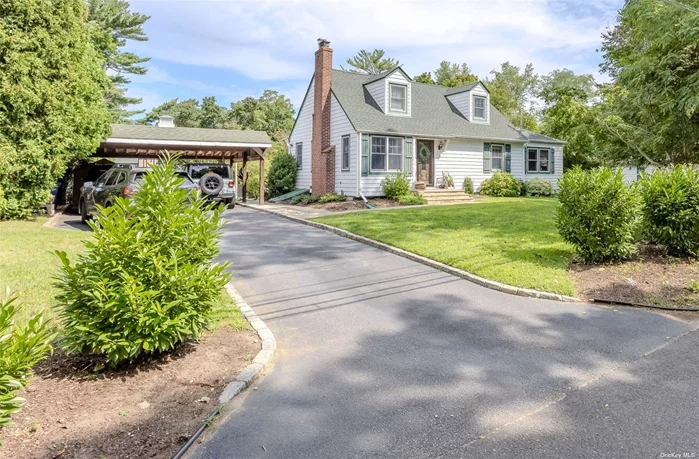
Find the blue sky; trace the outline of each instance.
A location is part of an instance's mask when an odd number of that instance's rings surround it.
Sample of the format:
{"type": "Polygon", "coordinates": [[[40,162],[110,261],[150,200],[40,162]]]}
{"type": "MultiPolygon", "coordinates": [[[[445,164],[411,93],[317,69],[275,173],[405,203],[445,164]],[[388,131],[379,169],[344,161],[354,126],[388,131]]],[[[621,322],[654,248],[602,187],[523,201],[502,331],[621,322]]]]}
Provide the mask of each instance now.
{"type": "Polygon", "coordinates": [[[139,108],[149,109],[175,97],[183,99],[214,95],[222,106],[251,95],[257,97],[266,89],[273,89],[288,95],[297,110],[313,71],[313,56],[318,36],[329,39],[334,50],[334,67],[338,68],[360,49],[383,48],[390,57],[398,58],[410,76],[435,69],[441,60],[467,63],[482,80],[505,60],[522,67],[532,61],[537,72],[543,74],[558,68],[569,68],[578,73],[590,73],[601,80],[605,77],[598,74],[600,37],[605,28],[614,24],[617,11],[624,0],[445,0],[362,0],[342,1],[291,0],[283,1],[251,0],[131,0],[131,9],[152,16],[145,26],[150,41],[128,44],[127,49],[150,59],[147,76],[133,76],[129,96],[144,98],[139,108]]]}

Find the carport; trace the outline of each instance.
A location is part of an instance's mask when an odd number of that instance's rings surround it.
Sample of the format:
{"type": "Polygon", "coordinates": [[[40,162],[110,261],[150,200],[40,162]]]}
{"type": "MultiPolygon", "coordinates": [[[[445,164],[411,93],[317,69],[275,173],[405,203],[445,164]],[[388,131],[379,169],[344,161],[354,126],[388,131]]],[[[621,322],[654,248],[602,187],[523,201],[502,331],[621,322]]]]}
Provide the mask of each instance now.
{"type": "MultiPolygon", "coordinates": [[[[126,125],[116,124],[112,125],[112,134],[101,143],[94,156],[101,158],[112,158],[119,162],[126,162],[125,159],[132,159],[134,164],[144,167],[156,161],[159,155],[165,150],[177,154],[183,159],[216,161],[233,165],[241,164],[242,170],[242,202],[247,201],[247,162],[260,161],[260,179],[259,202],[264,205],[264,167],[265,155],[272,145],[271,141],[266,133],[262,131],[194,128],[176,127],[172,117],[162,115],[157,126],[141,125],[126,125]]],[[[76,184],[77,190],[83,184],[76,184]]]]}

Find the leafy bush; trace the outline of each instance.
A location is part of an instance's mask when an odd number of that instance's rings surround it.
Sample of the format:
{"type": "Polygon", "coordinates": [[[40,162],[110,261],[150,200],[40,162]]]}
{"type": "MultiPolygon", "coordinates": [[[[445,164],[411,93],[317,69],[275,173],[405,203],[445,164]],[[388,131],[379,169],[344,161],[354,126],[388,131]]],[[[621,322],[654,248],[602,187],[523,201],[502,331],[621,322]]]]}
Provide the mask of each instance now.
{"type": "Polygon", "coordinates": [[[288,153],[284,152],[276,155],[272,158],[269,172],[266,178],[266,187],[270,196],[275,197],[291,192],[295,189],[297,169],[296,158],[288,153]]]}
{"type": "Polygon", "coordinates": [[[390,199],[397,199],[398,197],[406,195],[410,193],[410,184],[408,172],[399,172],[396,174],[385,177],[381,184],[384,195],[390,199]]]}
{"type": "Polygon", "coordinates": [[[528,196],[553,196],[553,187],[550,181],[545,180],[540,178],[534,178],[534,179],[524,182],[524,194],[528,196]]]}
{"type": "Polygon", "coordinates": [[[635,252],[640,210],[638,196],[634,188],[625,184],[620,170],[602,168],[586,171],[578,166],[567,171],[559,180],[559,199],[561,204],[559,208],[556,222],[559,233],[564,240],[574,246],[577,253],[587,262],[594,262],[627,258],[635,252]]]}
{"type": "Polygon", "coordinates": [[[222,223],[220,209],[180,187],[182,180],[176,174],[175,161],[168,154],[145,175],[139,190],[132,199],[118,198],[113,206],[99,209],[94,222],[89,223],[94,232],[94,242],[86,242],[87,252],[72,266],[64,252],[56,252],[63,264],[55,284],[60,292],[57,298],[64,327],[65,346],[68,351],[104,355],[110,364],[134,359],[143,354],[168,350],[187,339],[199,337],[206,326],[209,314],[228,278],[224,265],[211,265],[218,252],[217,244],[222,223]]]}
{"type": "Polygon", "coordinates": [[[246,192],[247,198],[252,199],[259,199],[259,170],[260,172],[259,162],[255,161],[247,162],[247,166],[248,177],[246,185],[246,192]]]}
{"type": "Polygon", "coordinates": [[[301,204],[301,205],[305,205],[317,202],[321,199],[317,196],[313,196],[310,194],[301,194],[303,195],[296,196],[290,200],[290,203],[294,205],[301,204]]]}
{"type": "Polygon", "coordinates": [[[18,297],[9,295],[4,299],[0,298],[0,427],[10,424],[10,415],[18,411],[25,400],[16,395],[26,384],[31,375],[31,368],[53,350],[51,344],[55,336],[49,329],[48,323],[44,321],[43,312],[33,315],[24,326],[17,326],[14,321],[18,308],[15,303],[18,297]]]}
{"type": "Polygon", "coordinates": [[[342,194],[338,194],[333,192],[331,193],[327,193],[321,196],[320,195],[319,202],[321,203],[338,202],[346,201],[348,199],[346,195],[342,194]]]}
{"type": "Polygon", "coordinates": [[[644,205],[643,212],[645,233],[652,242],[663,244],[674,254],[695,256],[699,256],[699,172],[693,166],[677,166],[671,169],[665,170],[658,169],[651,175],[645,175],[641,182],[641,191],[644,205]]]}
{"type": "Polygon", "coordinates": [[[522,187],[521,181],[520,181],[510,174],[497,170],[490,179],[485,180],[481,183],[480,194],[487,195],[498,197],[517,197],[521,195],[522,187]]]}
{"type": "Polygon", "coordinates": [[[419,205],[426,204],[427,200],[423,196],[418,193],[412,193],[397,197],[397,200],[400,205],[406,205],[404,206],[413,205],[419,205]]]}
{"type": "Polygon", "coordinates": [[[468,194],[473,194],[474,192],[474,187],[473,180],[469,177],[465,177],[463,183],[463,191],[468,194]]]}

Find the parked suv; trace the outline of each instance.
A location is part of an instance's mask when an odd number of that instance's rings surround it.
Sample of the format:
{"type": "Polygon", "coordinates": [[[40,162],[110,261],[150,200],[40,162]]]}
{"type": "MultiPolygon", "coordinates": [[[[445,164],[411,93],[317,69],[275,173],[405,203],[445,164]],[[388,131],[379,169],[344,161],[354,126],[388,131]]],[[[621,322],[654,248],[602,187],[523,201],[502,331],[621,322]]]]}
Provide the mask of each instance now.
{"type": "Polygon", "coordinates": [[[186,166],[186,171],[195,183],[199,184],[202,193],[210,200],[220,202],[229,207],[234,207],[236,195],[234,178],[232,174],[230,166],[224,164],[217,163],[213,164],[190,164],[186,166]]]}
{"type": "MultiPolygon", "coordinates": [[[[83,224],[96,210],[96,206],[108,207],[112,205],[118,196],[132,196],[138,189],[143,176],[147,170],[146,168],[139,168],[129,165],[116,165],[109,169],[93,182],[86,182],[80,190],[79,210],[83,224]]],[[[199,188],[188,175],[186,171],[178,171],[178,173],[184,180],[182,187],[197,192],[199,188]]]]}

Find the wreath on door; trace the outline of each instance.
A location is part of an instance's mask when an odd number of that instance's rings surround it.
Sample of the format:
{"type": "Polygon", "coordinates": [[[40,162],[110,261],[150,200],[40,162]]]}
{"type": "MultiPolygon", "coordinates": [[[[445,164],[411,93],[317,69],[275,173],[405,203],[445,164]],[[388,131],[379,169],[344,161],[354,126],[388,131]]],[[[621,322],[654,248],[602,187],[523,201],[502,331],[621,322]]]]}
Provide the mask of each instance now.
{"type": "Polygon", "coordinates": [[[431,153],[428,147],[424,144],[422,144],[420,149],[418,153],[418,157],[420,160],[421,164],[426,164],[429,160],[431,156],[431,153]]]}

